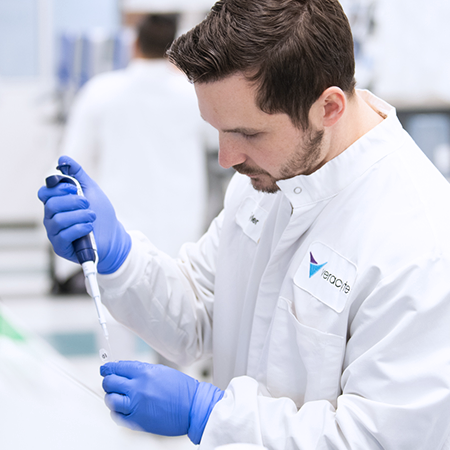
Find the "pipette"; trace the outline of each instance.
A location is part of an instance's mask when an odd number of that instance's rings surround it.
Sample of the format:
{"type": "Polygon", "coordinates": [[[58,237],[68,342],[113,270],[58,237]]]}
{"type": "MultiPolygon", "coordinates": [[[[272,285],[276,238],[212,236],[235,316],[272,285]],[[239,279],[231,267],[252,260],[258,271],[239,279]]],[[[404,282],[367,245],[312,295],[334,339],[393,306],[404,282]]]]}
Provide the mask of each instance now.
{"type": "MultiPolygon", "coordinates": [[[[88,293],[93,299],[96,307],[98,319],[103,331],[103,333],[109,345],[109,335],[106,324],[106,320],[103,311],[103,306],[101,302],[101,297],[97,279],[97,249],[93,233],[92,232],[87,235],[74,241],[73,244],[77,258],[82,267],[88,289],[88,293]]],[[[50,176],[46,178],[46,186],[50,188],[56,186],[59,182],[64,182],[72,184],[76,186],[78,195],[84,196],[80,183],[75,178],[68,175],[70,164],[63,164],[56,167],[62,172],[62,175],[58,174],[50,176]]]]}

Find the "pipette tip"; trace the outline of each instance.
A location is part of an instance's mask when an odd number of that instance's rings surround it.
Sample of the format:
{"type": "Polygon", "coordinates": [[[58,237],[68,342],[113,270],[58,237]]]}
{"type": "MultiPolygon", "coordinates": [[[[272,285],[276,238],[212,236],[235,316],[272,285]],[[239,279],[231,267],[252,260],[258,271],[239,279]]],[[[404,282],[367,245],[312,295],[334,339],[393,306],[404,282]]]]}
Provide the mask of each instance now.
{"type": "Polygon", "coordinates": [[[109,340],[109,334],[105,323],[101,323],[101,324],[105,338],[108,340],[109,340]]]}

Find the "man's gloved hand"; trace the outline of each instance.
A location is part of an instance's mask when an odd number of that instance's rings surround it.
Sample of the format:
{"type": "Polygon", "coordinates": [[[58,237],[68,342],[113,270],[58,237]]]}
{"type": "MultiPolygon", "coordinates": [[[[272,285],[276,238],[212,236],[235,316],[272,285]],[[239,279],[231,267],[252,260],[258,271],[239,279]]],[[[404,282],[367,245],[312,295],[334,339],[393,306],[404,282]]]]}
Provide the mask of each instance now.
{"type": "Polygon", "coordinates": [[[59,164],[70,164],[69,175],[75,178],[80,182],[85,198],[76,194],[76,187],[68,183],[60,183],[53,188],[41,187],[38,193],[38,197],[45,204],[44,224],[46,228],[48,237],[52,244],[56,254],[74,262],[78,262],[72,244],[75,239],[82,237],[93,231],[97,246],[98,256],[98,272],[104,274],[113,273],[123,264],[131,248],[131,238],[116,217],[114,209],[109,200],[97,184],[87,175],[79,164],[67,156],[63,156],[58,160],[59,164]]]}
{"type": "Polygon", "coordinates": [[[134,361],[121,361],[104,364],[101,368],[101,374],[104,378],[103,387],[106,393],[105,400],[106,404],[111,411],[113,419],[120,425],[139,430],[167,436],[177,436],[187,434],[194,444],[199,444],[205,427],[214,406],[223,396],[224,392],[209,383],[198,381],[177,370],[161,365],[156,365],[134,361]]]}

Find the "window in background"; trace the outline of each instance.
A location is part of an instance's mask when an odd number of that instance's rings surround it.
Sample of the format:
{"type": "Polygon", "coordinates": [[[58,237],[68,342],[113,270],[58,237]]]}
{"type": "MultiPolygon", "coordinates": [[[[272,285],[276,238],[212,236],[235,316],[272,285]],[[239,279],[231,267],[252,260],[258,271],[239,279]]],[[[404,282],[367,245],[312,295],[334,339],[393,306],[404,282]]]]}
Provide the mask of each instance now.
{"type": "Polygon", "coordinates": [[[38,11],[38,0],[2,0],[0,3],[0,77],[35,77],[39,75],[39,57],[38,40],[39,29],[38,22],[39,18],[38,11]]]}

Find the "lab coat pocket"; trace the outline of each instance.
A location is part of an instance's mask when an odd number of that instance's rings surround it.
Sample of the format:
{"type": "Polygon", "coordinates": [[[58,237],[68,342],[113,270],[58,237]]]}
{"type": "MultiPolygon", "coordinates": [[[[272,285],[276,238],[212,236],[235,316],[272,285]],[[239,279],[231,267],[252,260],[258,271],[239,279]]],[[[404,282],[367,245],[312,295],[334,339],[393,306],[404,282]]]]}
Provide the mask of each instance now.
{"type": "Polygon", "coordinates": [[[300,323],[295,315],[291,300],[280,297],[277,306],[263,352],[260,369],[260,374],[265,373],[265,384],[270,395],[274,397],[290,397],[299,408],[305,402],[323,399],[328,400],[335,406],[337,397],[340,392],[340,379],[345,348],[345,340],[341,336],[328,334],[300,323]]]}
{"type": "Polygon", "coordinates": [[[251,197],[247,197],[242,203],[236,215],[236,222],[246,235],[256,243],[259,241],[263,227],[269,213],[264,209],[251,197]]]}

